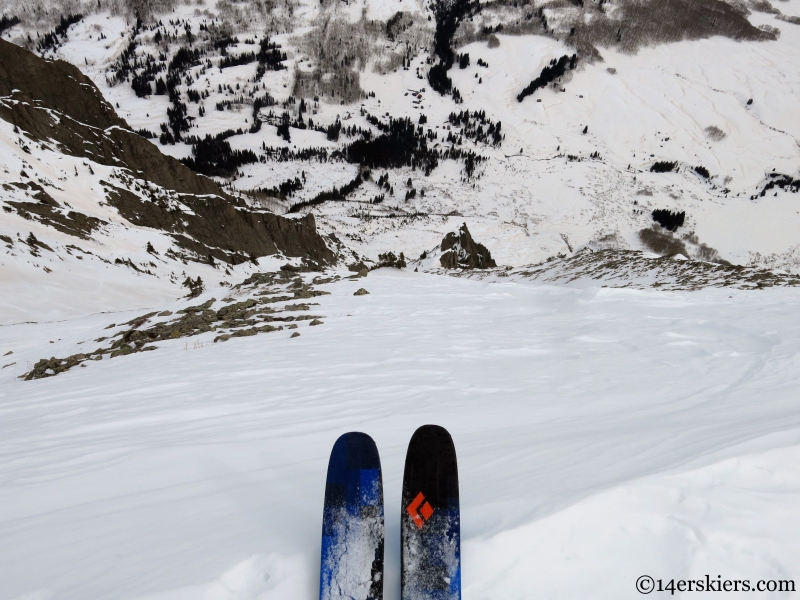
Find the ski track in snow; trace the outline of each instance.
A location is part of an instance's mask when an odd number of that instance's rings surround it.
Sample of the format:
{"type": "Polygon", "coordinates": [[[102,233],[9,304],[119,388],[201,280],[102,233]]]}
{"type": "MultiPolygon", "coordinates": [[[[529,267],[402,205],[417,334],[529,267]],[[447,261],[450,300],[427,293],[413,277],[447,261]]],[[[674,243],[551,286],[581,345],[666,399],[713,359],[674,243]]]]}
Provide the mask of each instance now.
{"type": "MultiPolygon", "coordinates": [[[[19,366],[0,371],[0,598],[263,599],[316,597],[325,470],[332,443],[345,431],[362,430],[376,439],[383,463],[387,518],[386,599],[399,598],[399,504],[403,462],[409,437],[419,425],[436,422],[452,432],[458,454],[461,482],[464,598],[635,598],[635,577],[685,578],[719,574],[728,579],[799,579],[800,549],[800,407],[797,403],[800,341],[796,290],[664,292],[485,282],[383,269],[363,279],[324,285],[333,295],[319,297],[325,326],[301,329],[295,340],[285,331],[213,344],[208,336],[159,343],[156,351],[101,361],[51,378],[19,382],[19,366]],[[362,285],[371,295],[352,297],[362,285]]],[[[56,323],[0,326],[0,351],[27,344],[30,356],[51,352],[47,338],[94,335],[109,314],[56,323]]],[[[747,598],[789,598],[797,595],[747,594],[747,598]]]]}

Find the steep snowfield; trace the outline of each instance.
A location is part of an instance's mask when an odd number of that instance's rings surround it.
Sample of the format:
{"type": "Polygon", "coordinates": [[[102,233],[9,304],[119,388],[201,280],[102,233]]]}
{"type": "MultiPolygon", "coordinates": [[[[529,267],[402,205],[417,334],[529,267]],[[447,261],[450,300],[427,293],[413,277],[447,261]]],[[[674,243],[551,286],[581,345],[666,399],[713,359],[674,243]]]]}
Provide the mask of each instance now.
{"type": "Polygon", "coordinates": [[[285,331],[213,344],[210,335],[158,344],[159,350],[105,360],[50,378],[29,382],[16,381],[25,360],[69,350],[64,345],[98,335],[107,322],[137,315],[98,315],[59,323],[0,326],[0,351],[18,363],[0,372],[0,598],[278,599],[315,597],[323,489],[328,454],[335,437],[348,430],[362,430],[375,437],[383,460],[387,509],[387,600],[398,599],[400,488],[406,443],[417,425],[436,422],[451,430],[458,450],[462,490],[465,598],[635,598],[635,578],[647,574],[655,578],[798,579],[800,409],[797,405],[800,327],[796,290],[666,292],[557,287],[526,283],[492,283],[383,269],[363,279],[330,283],[315,312],[326,315],[324,327],[301,327],[295,340],[285,331]],[[371,294],[353,297],[360,286],[371,294]]]}
{"type": "MultiPolygon", "coordinates": [[[[11,124],[0,119],[0,152],[3,158],[0,180],[4,210],[0,217],[0,235],[4,236],[0,248],[0,325],[26,321],[43,321],[80,316],[95,312],[137,309],[172,300],[186,293],[179,285],[187,277],[201,277],[210,288],[232,278],[223,270],[192,262],[186,263],[165,255],[174,242],[166,233],[150,228],[131,226],[107,201],[103,181],[113,181],[118,169],[60,152],[52,145],[36,142],[14,131],[11,124]],[[103,225],[84,239],[53,228],[35,219],[28,219],[12,209],[12,203],[37,203],[36,192],[30,185],[38,186],[60,205],[59,211],[65,215],[72,210],[103,221],[103,225]],[[30,234],[47,247],[28,244],[30,234]],[[158,254],[145,251],[149,242],[158,254]],[[120,265],[117,260],[131,261],[120,265]]],[[[228,268],[235,273],[234,278],[243,278],[258,268],[250,263],[228,268]]],[[[276,269],[283,263],[277,259],[263,257],[260,268],[276,269]]]]}

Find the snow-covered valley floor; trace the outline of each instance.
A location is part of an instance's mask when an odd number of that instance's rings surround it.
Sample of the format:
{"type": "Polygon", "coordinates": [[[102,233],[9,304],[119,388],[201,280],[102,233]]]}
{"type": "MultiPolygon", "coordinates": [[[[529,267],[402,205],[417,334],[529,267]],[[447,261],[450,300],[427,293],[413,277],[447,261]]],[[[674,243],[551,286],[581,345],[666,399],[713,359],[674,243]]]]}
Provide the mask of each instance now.
{"type": "MultiPolygon", "coordinates": [[[[800,579],[800,295],[793,289],[670,292],[486,282],[384,269],[356,281],[344,280],[321,287],[332,294],[318,298],[325,325],[277,332],[213,344],[213,334],[157,344],[160,349],[98,362],[50,378],[21,382],[19,365],[0,370],[0,599],[311,599],[316,597],[322,498],[328,454],[338,434],[364,430],[376,440],[383,462],[387,517],[386,600],[399,598],[399,497],[406,444],[417,426],[433,422],[447,427],[455,440],[460,467],[465,600],[543,598],[637,598],[636,577],[750,579],[800,579]],[[361,286],[371,294],[353,297],[361,286]]],[[[0,352],[33,360],[51,353],[50,339],[62,344],[94,334],[113,317],[98,315],[56,323],[0,326],[0,352]]],[[[799,593],[724,593],[727,598],[790,598],[799,593]]]]}

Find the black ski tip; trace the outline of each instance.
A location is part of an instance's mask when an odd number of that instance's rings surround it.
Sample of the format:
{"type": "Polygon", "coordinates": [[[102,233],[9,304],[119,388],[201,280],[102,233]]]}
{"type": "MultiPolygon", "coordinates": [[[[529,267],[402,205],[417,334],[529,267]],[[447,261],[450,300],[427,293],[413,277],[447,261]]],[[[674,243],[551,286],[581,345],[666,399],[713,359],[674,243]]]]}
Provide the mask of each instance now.
{"type": "Polygon", "coordinates": [[[437,425],[428,424],[420,427],[413,434],[407,450],[404,474],[403,498],[405,506],[411,498],[405,496],[418,494],[418,488],[427,490],[426,496],[430,496],[430,503],[435,507],[444,507],[458,502],[459,491],[457,459],[454,443],[450,434],[445,428],[437,425]]]}
{"type": "Polygon", "coordinates": [[[419,427],[413,434],[410,443],[414,443],[414,440],[419,437],[420,439],[431,440],[439,443],[448,442],[452,445],[452,437],[448,431],[444,427],[433,424],[427,424],[419,427]]]}

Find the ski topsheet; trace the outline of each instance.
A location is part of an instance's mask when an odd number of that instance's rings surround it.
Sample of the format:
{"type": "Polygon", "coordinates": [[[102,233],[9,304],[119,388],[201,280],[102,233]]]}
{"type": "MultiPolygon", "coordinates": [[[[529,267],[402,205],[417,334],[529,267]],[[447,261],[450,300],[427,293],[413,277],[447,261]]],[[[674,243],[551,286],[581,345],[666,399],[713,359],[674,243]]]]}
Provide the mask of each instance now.
{"type": "Polygon", "coordinates": [[[416,430],[409,444],[405,464],[402,497],[401,532],[401,570],[402,600],[461,600],[460,522],[458,476],[455,449],[451,436],[444,428],[433,425],[425,425],[416,430]]]}
{"type": "Polygon", "coordinates": [[[342,435],[336,442],[330,456],[325,490],[320,573],[320,600],[383,600],[384,518],[382,479],[380,461],[376,446],[371,437],[363,433],[353,432],[342,435]]]}

